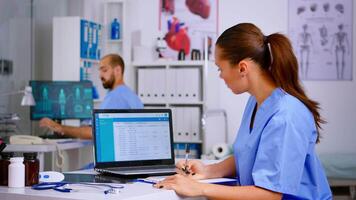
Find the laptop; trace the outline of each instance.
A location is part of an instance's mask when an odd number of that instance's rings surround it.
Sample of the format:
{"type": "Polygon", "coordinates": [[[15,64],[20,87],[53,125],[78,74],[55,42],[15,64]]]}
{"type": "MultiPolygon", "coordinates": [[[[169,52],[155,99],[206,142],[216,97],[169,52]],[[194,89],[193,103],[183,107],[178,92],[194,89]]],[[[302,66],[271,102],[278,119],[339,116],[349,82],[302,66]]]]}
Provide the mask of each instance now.
{"type": "Polygon", "coordinates": [[[141,177],[161,175],[168,175],[175,174],[175,167],[173,139],[172,114],[170,109],[109,109],[95,109],[93,112],[93,133],[94,143],[95,165],[94,169],[98,172],[103,173],[107,173],[122,176],[130,176],[141,177]]]}

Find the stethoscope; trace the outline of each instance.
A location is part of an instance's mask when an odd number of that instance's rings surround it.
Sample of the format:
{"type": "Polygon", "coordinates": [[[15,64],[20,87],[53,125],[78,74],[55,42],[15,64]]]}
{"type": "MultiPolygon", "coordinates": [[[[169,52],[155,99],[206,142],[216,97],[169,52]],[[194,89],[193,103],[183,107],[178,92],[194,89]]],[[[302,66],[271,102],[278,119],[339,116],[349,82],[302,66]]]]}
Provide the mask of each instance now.
{"type": "Polygon", "coordinates": [[[44,182],[32,186],[32,189],[37,190],[45,190],[52,189],[59,192],[63,192],[67,193],[72,191],[74,189],[69,188],[69,185],[80,185],[95,186],[99,186],[106,187],[109,189],[104,190],[104,194],[117,194],[120,192],[119,189],[123,189],[124,187],[123,185],[119,185],[115,186],[109,184],[101,183],[87,183],[81,182],[77,183],[61,182],[44,182]]]}

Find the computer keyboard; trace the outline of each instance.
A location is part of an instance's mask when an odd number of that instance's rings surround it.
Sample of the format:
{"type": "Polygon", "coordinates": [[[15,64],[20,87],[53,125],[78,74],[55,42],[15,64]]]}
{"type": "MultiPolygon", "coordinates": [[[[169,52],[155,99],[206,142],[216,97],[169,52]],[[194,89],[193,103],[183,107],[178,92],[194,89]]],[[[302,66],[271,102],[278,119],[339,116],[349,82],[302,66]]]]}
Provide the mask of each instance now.
{"type": "Polygon", "coordinates": [[[65,136],[66,135],[53,134],[49,134],[47,135],[40,135],[39,137],[43,139],[73,139],[73,137],[65,136]]]}
{"type": "Polygon", "coordinates": [[[164,165],[166,166],[159,166],[161,167],[156,166],[152,166],[130,167],[113,168],[107,169],[107,171],[116,172],[127,174],[145,174],[160,173],[175,172],[175,166],[170,165],[168,166],[164,165]]]}
{"type": "Polygon", "coordinates": [[[117,171],[124,171],[141,170],[145,170],[162,169],[170,169],[175,168],[175,165],[160,165],[156,166],[146,166],[132,167],[128,167],[108,168],[108,170],[117,171]]]}

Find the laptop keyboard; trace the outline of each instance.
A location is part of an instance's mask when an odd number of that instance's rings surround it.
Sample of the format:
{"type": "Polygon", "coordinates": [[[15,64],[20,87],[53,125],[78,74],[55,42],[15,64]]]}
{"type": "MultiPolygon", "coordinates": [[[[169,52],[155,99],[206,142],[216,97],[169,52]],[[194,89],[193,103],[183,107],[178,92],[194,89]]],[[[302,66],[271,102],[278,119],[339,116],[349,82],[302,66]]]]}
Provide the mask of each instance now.
{"type": "Polygon", "coordinates": [[[165,170],[175,168],[175,166],[173,165],[163,165],[165,166],[159,165],[161,166],[149,166],[133,167],[128,167],[112,168],[107,168],[107,170],[116,171],[138,171],[143,172],[155,170],[159,170],[160,169],[165,170]]]}

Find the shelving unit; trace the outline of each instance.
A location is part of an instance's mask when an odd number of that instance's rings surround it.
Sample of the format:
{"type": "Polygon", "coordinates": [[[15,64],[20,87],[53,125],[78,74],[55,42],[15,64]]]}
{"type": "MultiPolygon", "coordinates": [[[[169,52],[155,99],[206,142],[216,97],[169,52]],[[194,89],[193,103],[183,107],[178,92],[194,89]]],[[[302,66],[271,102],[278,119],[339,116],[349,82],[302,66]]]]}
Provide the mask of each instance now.
{"type": "Polygon", "coordinates": [[[129,51],[130,52],[126,38],[127,32],[124,27],[125,23],[125,12],[126,8],[125,4],[125,0],[109,0],[103,2],[103,23],[92,22],[78,17],[55,17],[53,20],[53,67],[52,80],[71,80],[75,81],[82,80],[91,80],[93,83],[98,93],[99,97],[98,99],[94,99],[94,106],[97,108],[105,96],[106,91],[102,86],[98,69],[101,56],[111,53],[115,53],[121,55],[126,62],[130,57],[129,51]],[[120,23],[120,39],[112,40],[110,36],[111,28],[111,23],[114,18],[117,18],[120,23]],[[85,43],[85,41],[95,41],[97,51],[94,57],[85,55],[89,52],[83,53],[83,49],[91,49],[93,45],[89,47],[85,43]],[[87,28],[82,26],[86,23],[91,25],[87,28]],[[94,31],[93,26],[98,27],[98,31],[94,31]]]}
{"type": "MultiPolygon", "coordinates": [[[[102,86],[101,80],[99,78],[99,70],[98,70],[100,59],[103,54],[103,28],[102,24],[77,17],[53,17],[53,55],[52,80],[68,80],[72,81],[91,80],[99,95],[99,99],[94,99],[94,107],[97,108],[103,98],[104,98],[106,91],[102,86]]],[[[64,154],[64,160],[71,160],[76,159],[77,155],[80,159],[78,162],[80,166],[92,161],[92,146],[88,146],[83,149],[77,150],[73,150],[64,154]]],[[[73,126],[80,126],[80,120],[62,120],[62,124],[73,126]]],[[[52,161],[54,164],[54,159],[52,161]]]]}
{"type": "Polygon", "coordinates": [[[126,40],[126,31],[125,27],[126,23],[125,19],[126,13],[126,5],[125,0],[108,0],[104,2],[104,13],[103,11],[104,17],[103,15],[104,23],[104,50],[105,54],[114,53],[116,53],[120,55],[125,59],[123,60],[128,60],[129,58],[127,54],[126,56],[126,51],[127,53],[129,48],[128,48],[126,40]],[[120,38],[118,39],[111,39],[111,24],[115,18],[117,19],[120,24],[120,38]]]}
{"type": "Polygon", "coordinates": [[[136,79],[136,91],[145,105],[145,108],[171,108],[173,117],[173,125],[175,148],[177,157],[182,157],[185,153],[184,149],[186,144],[190,144],[193,157],[199,158],[203,152],[204,138],[204,130],[202,127],[202,118],[206,110],[218,107],[218,102],[214,100],[211,96],[218,95],[218,87],[213,85],[217,83],[218,75],[213,67],[214,63],[203,61],[160,61],[151,63],[133,63],[136,79]]]}
{"type": "Polygon", "coordinates": [[[53,63],[52,80],[69,80],[73,81],[86,80],[91,80],[97,92],[99,98],[95,101],[99,101],[104,97],[106,92],[101,83],[98,73],[98,67],[102,53],[102,30],[103,28],[101,24],[76,17],[55,17],[53,20],[53,63]]]}

